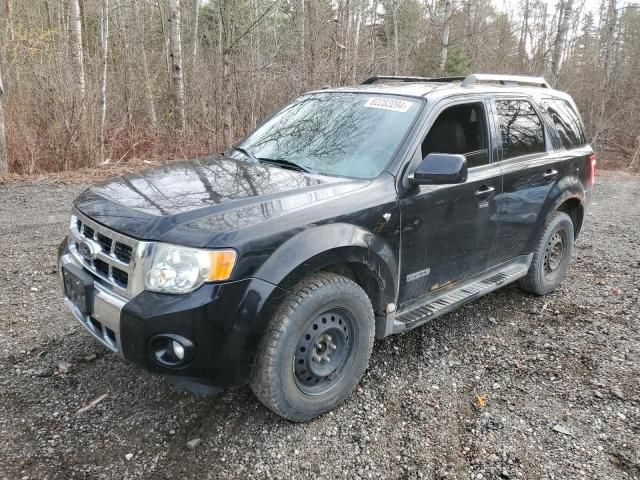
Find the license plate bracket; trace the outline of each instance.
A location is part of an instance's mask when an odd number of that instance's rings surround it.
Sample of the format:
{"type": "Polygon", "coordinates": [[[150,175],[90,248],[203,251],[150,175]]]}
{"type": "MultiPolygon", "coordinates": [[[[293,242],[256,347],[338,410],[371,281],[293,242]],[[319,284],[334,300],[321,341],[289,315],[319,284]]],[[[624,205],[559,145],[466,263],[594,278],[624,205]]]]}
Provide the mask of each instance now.
{"type": "Polygon", "coordinates": [[[65,296],[78,308],[83,315],[91,315],[92,311],[94,283],[92,277],[88,275],[80,269],[71,265],[67,265],[61,269],[63,279],[64,291],[65,296]]]}

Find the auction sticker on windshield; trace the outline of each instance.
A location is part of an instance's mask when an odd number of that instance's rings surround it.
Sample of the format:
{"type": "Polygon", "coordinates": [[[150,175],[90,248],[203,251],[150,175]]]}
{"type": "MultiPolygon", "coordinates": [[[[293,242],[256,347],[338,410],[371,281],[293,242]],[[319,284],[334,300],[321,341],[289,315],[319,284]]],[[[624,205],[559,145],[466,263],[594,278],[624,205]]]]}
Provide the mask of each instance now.
{"type": "Polygon", "coordinates": [[[413,102],[397,99],[381,97],[373,97],[368,99],[364,105],[365,107],[382,109],[389,110],[402,113],[406,112],[410,109],[413,104],[413,102]]]}

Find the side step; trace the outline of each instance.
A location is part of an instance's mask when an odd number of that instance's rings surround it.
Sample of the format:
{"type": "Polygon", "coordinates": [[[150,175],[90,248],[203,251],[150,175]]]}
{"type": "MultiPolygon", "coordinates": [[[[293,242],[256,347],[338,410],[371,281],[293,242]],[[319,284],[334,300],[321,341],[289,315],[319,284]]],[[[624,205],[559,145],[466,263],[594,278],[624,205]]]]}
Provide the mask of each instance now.
{"type": "Polygon", "coordinates": [[[412,329],[453,310],[465,304],[519,279],[526,275],[531,261],[531,255],[520,257],[487,272],[480,276],[471,278],[443,291],[437,291],[425,297],[425,301],[409,309],[397,313],[394,320],[393,333],[400,333],[412,329]]]}

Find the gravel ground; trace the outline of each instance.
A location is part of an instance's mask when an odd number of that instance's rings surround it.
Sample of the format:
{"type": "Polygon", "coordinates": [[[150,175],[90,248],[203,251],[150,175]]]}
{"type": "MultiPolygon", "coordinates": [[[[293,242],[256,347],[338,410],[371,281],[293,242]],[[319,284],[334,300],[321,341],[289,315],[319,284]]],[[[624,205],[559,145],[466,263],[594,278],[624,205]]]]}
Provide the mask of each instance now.
{"type": "Polygon", "coordinates": [[[530,297],[511,285],[410,333],[377,341],[368,371],[352,397],[337,410],[307,424],[293,424],[279,418],[258,403],[247,388],[208,398],[178,391],[163,380],[124,363],[97,344],[65,310],[57,287],[55,249],[67,229],[69,204],[82,187],[20,182],[0,185],[0,372],[0,478],[353,478],[640,479],[640,247],[640,179],[609,174],[599,179],[570,274],[558,291],[544,298],[530,297]],[[84,413],[76,412],[95,399],[103,399],[84,413]]]}

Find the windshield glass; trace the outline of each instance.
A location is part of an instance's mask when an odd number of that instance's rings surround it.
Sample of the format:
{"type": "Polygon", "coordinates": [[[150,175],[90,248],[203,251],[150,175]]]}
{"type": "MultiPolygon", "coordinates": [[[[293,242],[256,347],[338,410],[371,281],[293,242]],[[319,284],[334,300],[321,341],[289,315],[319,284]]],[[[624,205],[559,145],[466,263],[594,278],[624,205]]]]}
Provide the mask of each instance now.
{"type": "MultiPolygon", "coordinates": [[[[362,178],[372,178],[380,174],[390,161],[416,117],[422,104],[420,100],[399,96],[328,92],[305,95],[287,106],[255,131],[240,146],[261,161],[281,161],[292,162],[308,170],[324,174],[362,178]]],[[[232,156],[246,158],[236,151],[232,156]]]]}

